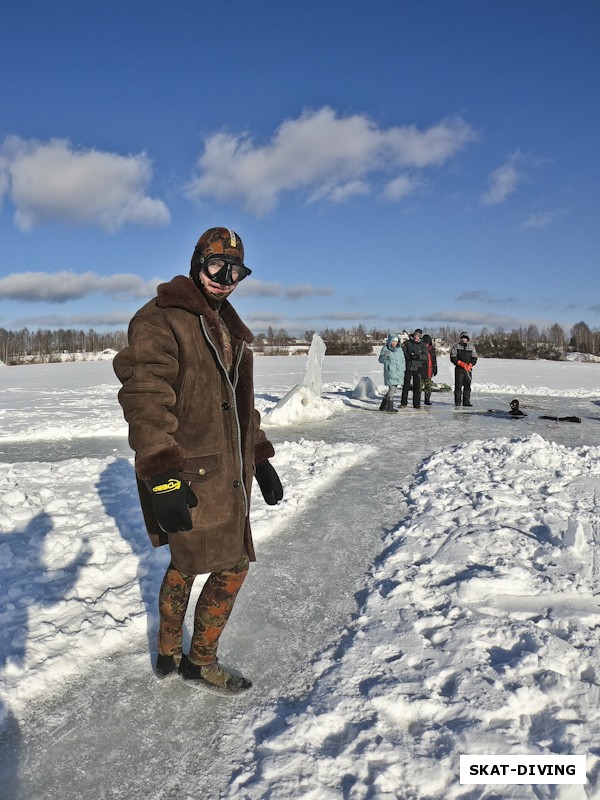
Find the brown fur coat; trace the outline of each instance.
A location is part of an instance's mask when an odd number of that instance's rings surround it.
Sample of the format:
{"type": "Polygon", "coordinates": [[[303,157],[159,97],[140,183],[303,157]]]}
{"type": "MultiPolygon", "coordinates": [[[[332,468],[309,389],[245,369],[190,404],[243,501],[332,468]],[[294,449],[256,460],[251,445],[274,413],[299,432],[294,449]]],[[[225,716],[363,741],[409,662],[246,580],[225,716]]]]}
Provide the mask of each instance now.
{"type": "Polygon", "coordinates": [[[129,326],[128,345],[114,358],[114,369],[122,385],[118,396],[129,427],[129,442],[134,451],[139,494],[146,525],[154,547],[169,543],[173,564],[185,574],[199,574],[233,566],[245,556],[255,560],[248,514],[254,465],[272,456],[275,452],[260,427],[260,416],[254,407],[253,356],[248,346],[254,338],[226,299],[221,306],[220,315],[230,333],[234,365],[228,375],[222,363],[224,346],[218,316],[190,278],[178,276],[169,282],[158,286],[157,296],[135,314],[129,326]],[[166,534],[160,529],[153,513],[150,493],[142,481],[170,469],[180,471],[198,497],[198,507],[191,509],[193,530],[166,534]]]}

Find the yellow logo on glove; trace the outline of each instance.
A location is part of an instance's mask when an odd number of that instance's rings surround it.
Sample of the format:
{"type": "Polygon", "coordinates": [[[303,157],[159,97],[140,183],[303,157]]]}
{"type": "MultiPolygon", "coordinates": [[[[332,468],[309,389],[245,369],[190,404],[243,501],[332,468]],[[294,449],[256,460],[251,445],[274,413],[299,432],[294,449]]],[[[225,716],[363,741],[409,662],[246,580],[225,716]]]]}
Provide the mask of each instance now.
{"type": "Polygon", "coordinates": [[[175,491],[180,489],[181,485],[181,481],[173,478],[164,484],[158,485],[152,488],[152,492],[159,494],[175,491]]]}

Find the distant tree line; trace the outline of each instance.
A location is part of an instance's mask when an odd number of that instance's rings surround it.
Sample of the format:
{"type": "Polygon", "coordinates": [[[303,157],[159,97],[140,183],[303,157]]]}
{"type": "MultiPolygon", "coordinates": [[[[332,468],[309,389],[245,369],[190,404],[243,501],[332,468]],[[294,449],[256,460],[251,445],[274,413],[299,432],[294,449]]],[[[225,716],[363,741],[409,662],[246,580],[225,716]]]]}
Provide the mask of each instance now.
{"type": "Polygon", "coordinates": [[[577,352],[595,355],[600,355],[600,330],[591,330],[583,320],[572,326],[568,337],[562,326],[556,323],[545,329],[539,330],[534,324],[524,328],[513,329],[509,333],[501,328],[490,331],[485,327],[476,337],[476,345],[479,354],[485,357],[531,359],[563,360],[567,352],[577,352]]]}
{"type": "MultiPolygon", "coordinates": [[[[592,330],[584,321],[574,324],[568,336],[561,324],[555,323],[548,328],[539,329],[533,324],[508,331],[500,327],[491,330],[484,327],[479,334],[472,335],[480,355],[485,357],[563,360],[567,352],[577,352],[600,355],[600,329],[592,330]]],[[[367,329],[362,324],[352,328],[324,329],[318,333],[327,345],[327,355],[362,355],[371,353],[373,345],[384,340],[389,333],[388,329],[375,328],[367,329]]],[[[298,344],[299,338],[308,347],[316,330],[305,331],[302,337],[293,337],[284,329],[275,330],[270,326],[266,332],[256,334],[254,350],[271,354],[288,354],[290,346],[298,344]]],[[[440,327],[425,331],[446,345],[451,345],[458,340],[462,328],[440,327]]]]}
{"type": "MultiPolygon", "coordinates": [[[[538,329],[534,324],[506,331],[502,328],[489,329],[484,327],[478,335],[472,335],[480,355],[485,357],[562,360],[567,352],[577,352],[600,355],[600,329],[593,330],[582,320],[573,326],[568,336],[560,324],[555,323],[547,329],[538,329]]],[[[32,331],[26,328],[11,332],[0,327],[0,361],[9,365],[24,363],[45,363],[62,360],[69,354],[74,360],[76,353],[94,353],[109,349],[118,351],[127,345],[127,333],[123,330],[100,333],[94,330],[60,329],[56,330],[42,329],[32,331]]],[[[367,329],[362,324],[351,328],[324,329],[318,333],[326,343],[328,355],[366,355],[371,353],[373,346],[387,338],[388,329],[376,328],[367,329]]],[[[254,349],[258,352],[273,354],[288,354],[290,346],[300,346],[302,350],[307,350],[315,330],[306,330],[301,337],[292,336],[284,329],[275,330],[270,326],[266,333],[261,332],[256,335],[254,349]]],[[[460,328],[440,327],[426,332],[447,346],[459,340],[460,328]]]]}
{"type": "Polygon", "coordinates": [[[8,365],[24,363],[47,363],[64,359],[66,353],[74,359],[76,353],[96,353],[110,348],[119,351],[127,344],[127,335],[125,331],[118,331],[99,333],[93,330],[60,329],[56,330],[42,329],[31,331],[26,327],[16,331],[11,331],[0,328],[0,361],[8,365]]]}

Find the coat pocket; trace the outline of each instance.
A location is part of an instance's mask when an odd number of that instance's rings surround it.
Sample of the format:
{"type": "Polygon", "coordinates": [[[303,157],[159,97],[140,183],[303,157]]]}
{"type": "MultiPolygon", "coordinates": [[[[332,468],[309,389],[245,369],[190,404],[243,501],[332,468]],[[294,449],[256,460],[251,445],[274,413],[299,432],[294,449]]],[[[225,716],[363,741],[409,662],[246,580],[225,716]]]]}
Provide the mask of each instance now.
{"type": "Polygon", "coordinates": [[[178,392],[177,401],[177,415],[179,419],[184,418],[188,412],[191,398],[194,390],[195,376],[193,369],[186,369],[178,392]]]}
{"type": "Polygon", "coordinates": [[[228,475],[222,454],[193,457],[186,459],[184,469],[181,473],[183,479],[190,482],[191,487],[198,499],[198,506],[191,510],[194,528],[208,528],[225,523],[232,517],[237,496],[234,492],[240,492],[239,487],[235,487],[233,483],[239,483],[228,475]]]}

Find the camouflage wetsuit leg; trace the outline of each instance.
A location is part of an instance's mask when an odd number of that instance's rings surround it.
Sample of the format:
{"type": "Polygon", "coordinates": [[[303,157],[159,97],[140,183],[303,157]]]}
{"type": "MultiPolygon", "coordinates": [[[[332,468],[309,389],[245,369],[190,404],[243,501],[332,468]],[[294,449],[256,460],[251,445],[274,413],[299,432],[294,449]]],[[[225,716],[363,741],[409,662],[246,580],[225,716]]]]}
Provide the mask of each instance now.
{"type": "MultiPolygon", "coordinates": [[[[215,662],[218,640],[231,614],[238,593],[248,572],[249,560],[245,558],[240,564],[210,574],[199,596],[195,610],[194,631],[190,651],[190,661],[202,666],[215,662]]],[[[171,564],[166,571],[159,594],[159,612],[160,616],[158,654],[179,656],[182,652],[183,624],[195,576],[183,573],[171,564]]]]}
{"type": "Polygon", "coordinates": [[[174,656],[182,655],[182,647],[183,625],[191,591],[195,576],[183,574],[170,563],[164,576],[159,595],[159,611],[160,621],[159,630],[158,651],[159,655],[174,656]]]}
{"type": "Polygon", "coordinates": [[[190,661],[194,664],[204,666],[215,663],[219,638],[229,618],[239,591],[248,573],[249,563],[247,556],[239,564],[230,568],[211,573],[205,583],[197,602],[194,620],[194,630],[189,655],[190,661]]]}

